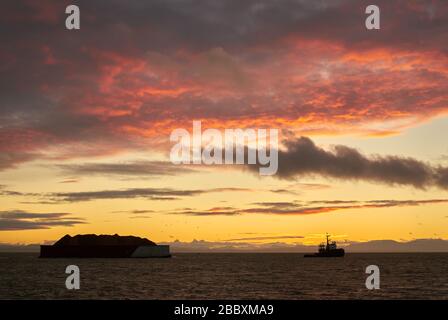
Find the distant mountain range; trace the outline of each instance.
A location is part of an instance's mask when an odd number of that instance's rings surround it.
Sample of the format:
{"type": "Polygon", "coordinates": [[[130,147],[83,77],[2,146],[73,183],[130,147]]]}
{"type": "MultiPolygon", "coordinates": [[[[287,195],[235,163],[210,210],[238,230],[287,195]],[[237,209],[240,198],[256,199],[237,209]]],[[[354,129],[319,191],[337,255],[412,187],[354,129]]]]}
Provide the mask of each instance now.
{"type": "MultiPolygon", "coordinates": [[[[201,240],[195,240],[191,242],[184,242],[178,241],[162,243],[170,245],[172,252],[262,252],[311,252],[316,251],[316,246],[312,246],[300,244],[288,244],[280,242],[269,243],[231,242],[212,242],[201,240]]],[[[448,252],[448,240],[438,239],[417,239],[406,242],[400,242],[392,240],[375,240],[364,242],[351,242],[347,244],[341,243],[340,246],[345,248],[346,252],[351,252],[356,253],[367,252],[448,252]]],[[[0,243],[0,252],[39,252],[39,244],[24,245],[18,244],[10,244],[0,243]]]]}
{"type": "Polygon", "coordinates": [[[399,242],[391,240],[376,240],[365,242],[352,243],[345,248],[349,252],[448,252],[448,240],[438,239],[417,239],[407,242],[399,242]]]}
{"type": "MultiPolygon", "coordinates": [[[[191,242],[184,242],[176,241],[168,243],[171,247],[173,252],[313,252],[317,249],[315,245],[291,244],[281,243],[283,242],[269,243],[229,242],[209,242],[201,240],[195,240],[191,242]]],[[[448,240],[438,239],[418,239],[406,242],[400,242],[392,240],[375,240],[364,242],[349,242],[337,244],[341,247],[345,247],[346,252],[438,252],[448,252],[448,240]]]]}

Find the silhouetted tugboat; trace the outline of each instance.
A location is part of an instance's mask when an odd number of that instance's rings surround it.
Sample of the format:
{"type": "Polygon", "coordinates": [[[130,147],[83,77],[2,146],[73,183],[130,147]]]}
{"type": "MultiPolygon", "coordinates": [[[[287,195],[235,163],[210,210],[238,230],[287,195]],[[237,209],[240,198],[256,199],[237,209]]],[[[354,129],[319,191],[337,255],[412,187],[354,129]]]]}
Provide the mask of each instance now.
{"type": "Polygon", "coordinates": [[[326,245],[323,243],[319,245],[319,248],[317,253],[311,254],[305,254],[304,257],[342,257],[345,255],[345,251],[341,248],[337,248],[336,242],[334,241],[330,242],[330,237],[327,233],[326,238],[326,245]]]}

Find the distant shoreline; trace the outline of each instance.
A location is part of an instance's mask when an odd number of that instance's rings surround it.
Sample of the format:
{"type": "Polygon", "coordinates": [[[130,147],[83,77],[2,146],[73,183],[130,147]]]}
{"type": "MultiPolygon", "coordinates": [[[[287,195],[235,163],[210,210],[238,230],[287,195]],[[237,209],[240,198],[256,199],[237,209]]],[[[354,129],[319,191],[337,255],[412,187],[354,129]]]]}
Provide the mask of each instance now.
{"type": "MultiPolygon", "coordinates": [[[[248,251],[176,251],[171,252],[173,255],[180,254],[295,254],[300,255],[310,253],[310,251],[248,251]]],[[[369,252],[365,251],[349,251],[345,253],[349,255],[354,254],[441,254],[445,253],[448,254],[448,251],[374,251],[369,252]]],[[[0,254],[7,253],[12,253],[21,254],[19,253],[28,254],[39,254],[39,251],[27,251],[1,250],[0,254]]]]}
{"type": "MultiPolygon", "coordinates": [[[[270,253],[295,253],[300,254],[316,252],[318,246],[312,245],[305,245],[298,243],[294,244],[286,243],[261,243],[239,242],[217,242],[201,240],[194,240],[190,242],[175,241],[171,242],[157,242],[161,245],[169,245],[172,253],[270,253]]],[[[405,242],[400,242],[393,240],[374,240],[363,242],[357,242],[343,243],[339,246],[344,248],[347,253],[448,253],[448,240],[440,239],[416,239],[405,242]]],[[[18,244],[0,243],[0,252],[40,252],[40,244],[18,244]]]]}

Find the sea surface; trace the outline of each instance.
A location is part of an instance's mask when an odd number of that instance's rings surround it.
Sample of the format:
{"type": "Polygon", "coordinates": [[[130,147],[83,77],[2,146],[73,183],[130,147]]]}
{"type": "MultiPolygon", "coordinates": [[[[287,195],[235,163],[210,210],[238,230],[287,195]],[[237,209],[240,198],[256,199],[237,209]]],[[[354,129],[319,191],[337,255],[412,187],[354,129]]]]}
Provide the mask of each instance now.
{"type": "Polygon", "coordinates": [[[176,254],[170,259],[40,259],[34,253],[0,253],[0,299],[448,299],[448,253],[412,254],[348,254],[343,258],[303,258],[303,254],[285,253],[230,253],[176,254]],[[81,281],[80,290],[67,290],[65,286],[66,277],[65,270],[68,265],[77,265],[80,269],[81,281]],[[380,290],[367,290],[365,286],[366,275],[365,270],[368,265],[377,265],[380,269],[380,290]]]}

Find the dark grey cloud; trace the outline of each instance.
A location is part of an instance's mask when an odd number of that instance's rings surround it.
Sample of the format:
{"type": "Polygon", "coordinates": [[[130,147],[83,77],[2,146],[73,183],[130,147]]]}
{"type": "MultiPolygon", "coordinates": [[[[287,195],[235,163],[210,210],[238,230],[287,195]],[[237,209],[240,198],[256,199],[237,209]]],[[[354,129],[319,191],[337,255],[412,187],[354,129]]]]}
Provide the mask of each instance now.
{"type": "Polygon", "coordinates": [[[270,190],[271,192],[279,194],[283,194],[298,195],[299,193],[295,191],[287,189],[279,188],[281,189],[274,189],[270,190]]]}
{"type": "Polygon", "coordinates": [[[113,213],[126,213],[138,215],[143,214],[149,213],[153,213],[156,211],[152,210],[148,210],[136,209],[137,210],[123,211],[113,211],[113,213]]]}
{"type": "MultiPolygon", "coordinates": [[[[168,201],[178,200],[185,197],[191,197],[209,193],[236,192],[253,192],[257,190],[247,188],[233,187],[229,187],[205,189],[196,189],[186,190],[171,188],[133,188],[113,190],[84,191],[82,192],[65,192],[43,193],[31,193],[8,190],[4,187],[0,189],[0,195],[9,196],[13,196],[31,198],[35,198],[35,200],[20,201],[23,204],[55,204],[71,202],[77,202],[97,200],[126,199],[131,199],[142,198],[151,200],[168,201]]],[[[134,213],[146,213],[151,210],[135,210],[126,212],[134,213]]]]}
{"type": "Polygon", "coordinates": [[[254,205],[268,207],[286,208],[288,208],[296,204],[294,203],[296,202],[256,202],[258,203],[254,203],[254,205]]]}
{"type": "Polygon", "coordinates": [[[68,178],[70,179],[66,179],[58,182],[62,184],[75,183],[79,182],[79,180],[74,178],[68,178]]]}
{"type": "MultiPolygon", "coordinates": [[[[394,1],[378,0],[374,3],[382,9],[384,32],[371,35],[366,39],[364,23],[365,9],[371,2],[367,0],[356,1],[348,0],[299,1],[293,0],[271,1],[267,0],[231,1],[209,0],[205,1],[183,0],[155,0],[144,2],[137,0],[122,1],[118,0],[99,1],[77,0],[84,15],[83,27],[89,33],[72,36],[72,44],[66,43],[67,47],[74,49],[81,39],[88,45],[96,45],[104,49],[112,50],[130,51],[129,45],[136,43],[140,50],[158,49],[163,51],[178,48],[202,49],[219,46],[237,46],[270,43],[285,35],[299,35],[321,39],[332,39],[350,44],[357,43],[361,45],[367,42],[388,43],[389,45],[408,44],[415,46],[415,38],[421,38],[425,43],[434,45],[432,38],[441,39],[442,35],[434,35],[429,32],[436,30],[444,31],[447,23],[443,15],[446,11],[445,1],[419,1],[415,6],[404,0],[394,1]],[[105,32],[109,32],[109,37],[97,37],[105,32]],[[136,41],[142,39],[151,39],[151,41],[136,41]],[[395,32],[386,32],[392,27],[395,32]],[[121,42],[122,46],[113,45],[121,42]],[[425,39],[424,35],[431,35],[425,39]]],[[[30,26],[36,28],[35,33],[27,36],[34,38],[40,33],[47,32],[54,36],[60,35],[65,31],[52,28],[65,18],[64,7],[68,2],[52,3],[52,8],[42,0],[42,5],[31,5],[21,1],[12,1],[4,6],[4,10],[10,14],[9,19],[5,17],[1,22],[10,24],[18,16],[30,26]],[[39,19],[38,12],[47,12],[48,19],[39,19]]],[[[16,27],[16,34],[24,36],[29,29],[19,23],[16,27]]],[[[10,40],[15,39],[12,34],[4,32],[5,39],[10,40]]]]}
{"type": "Polygon", "coordinates": [[[314,200],[312,201],[308,201],[308,203],[313,204],[319,203],[322,204],[331,204],[329,205],[338,204],[344,204],[359,203],[359,201],[355,200],[314,200]]]}
{"type": "Polygon", "coordinates": [[[35,197],[41,195],[38,193],[23,192],[11,190],[5,189],[7,187],[5,186],[4,188],[0,188],[0,195],[7,196],[24,196],[35,197]]]}
{"type": "Polygon", "coordinates": [[[175,214],[183,215],[196,216],[229,216],[240,215],[241,211],[234,208],[229,207],[227,208],[214,208],[202,210],[196,209],[194,209],[178,210],[170,213],[175,214]]]}
{"type": "Polygon", "coordinates": [[[365,201],[355,200],[322,200],[302,202],[293,202],[288,204],[283,202],[267,202],[257,204],[262,208],[252,208],[241,210],[240,213],[253,213],[276,214],[291,214],[295,215],[310,214],[315,214],[350,209],[356,209],[383,208],[407,206],[415,206],[433,204],[448,203],[448,199],[424,199],[422,200],[369,200],[365,201]],[[323,205],[317,206],[315,205],[320,203],[323,205]]]}
{"type": "Polygon", "coordinates": [[[229,192],[251,191],[251,189],[241,188],[223,188],[188,190],[181,190],[169,188],[129,188],[131,189],[115,190],[85,191],[86,192],[65,192],[46,194],[42,194],[41,196],[56,203],[65,202],[75,202],[96,200],[115,199],[125,199],[144,198],[152,200],[176,200],[183,197],[190,197],[208,193],[231,191],[229,192]]]}
{"type": "Polygon", "coordinates": [[[14,210],[12,211],[0,211],[0,231],[26,230],[39,229],[46,229],[57,226],[64,226],[71,227],[80,224],[86,223],[84,219],[80,218],[74,217],[69,213],[35,213],[19,210],[14,210]]]}
{"type": "Polygon", "coordinates": [[[156,200],[159,199],[177,199],[177,197],[196,196],[205,192],[201,190],[178,190],[167,188],[130,188],[132,189],[116,190],[104,190],[96,191],[74,192],[67,192],[53,193],[48,195],[48,198],[56,202],[73,202],[97,200],[110,199],[123,199],[144,198],[156,200]]]}
{"type": "Polygon", "coordinates": [[[195,172],[195,168],[178,165],[175,165],[170,162],[164,161],[133,161],[135,162],[119,163],[96,163],[74,164],[63,164],[56,166],[65,172],[74,175],[109,175],[132,176],[172,176],[182,174],[195,172]]]}
{"type": "MultiPolygon", "coordinates": [[[[18,165],[24,162],[30,161],[35,159],[38,158],[38,155],[34,153],[20,152],[2,152],[0,155],[0,171],[7,169],[15,168],[18,165]]],[[[0,148],[3,139],[0,136],[0,148]]],[[[0,126],[0,135],[1,133],[1,125],[0,126]]],[[[1,124],[1,120],[0,123],[1,124]]]]}
{"type": "Polygon", "coordinates": [[[230,207],[203,209],[195,209],[189,208],[176,210],[169,213],[174,214],[197,216],[233,216],[245,214],[291,215],[304,215],[317,214],[352,209],[361,210],[368,209],[413,206],[448,203],[448,199],[423,199],[421,200],[369,200],[365,201],[355,200],[318,200],[302,202],[298,201],[294,202],[264,202],[256,203],[251,207],[238,208],[230,207]]]}
{"type": "MultiPolygon", "coordinates": [[[[366,156],[356,149],[341,145],[337,145],[328,150],[318,147],[310,138],[302,137],[297,139],[284,142],[288,150],[279,150],[278,157],[278,169],[277,176],[281,178],[290,179],[300,176],[319,176],[347,180],[360,180],[383,183],[393,185],[406,185],[418,188],[438,187],[444,189],[448,189],[448,168],[440,167],[409,157],[372,155],[366,156]]],[[[254,166],[249,166],[254,170],[254,166]]]]}
{"type": "Polygon", "coordinates": [[[290,185],[285,188],[272,189],[269,191],[275,193],[280,194],[284,194],[299,195],[302,190],[317,190],[331,188],[331,186],[329,185],[324,184],[308,183],[297,183],[290,185]]]}
{"type": "Polygon", "coordinates": [[[436,185],[440,186],[445,189],[448,188],[448,167],[438,167],[435,171],[435,177],[436,185]]]}
{"type": "Polygon", "coordinates": [[[58,203],[54,201],[50,201],[38,200],[36,201],[21,201],[18,203],[22,204],[33,205],[37,204],[44,205],[50,205],[58,203]]]}
{"type": "Polygon", "coordinates": [[[139,216],[134,216],[128,217],[131,219],[149,219],[153,217],[149,216],[143,216],[137,215],[139,216]]]}
{"type": "Polygon", "coordinates": [[[135,214],[151,213],[155,212],[153,211],[155,210],[134,210],[130,211],[130,213],[135,214]]]}

